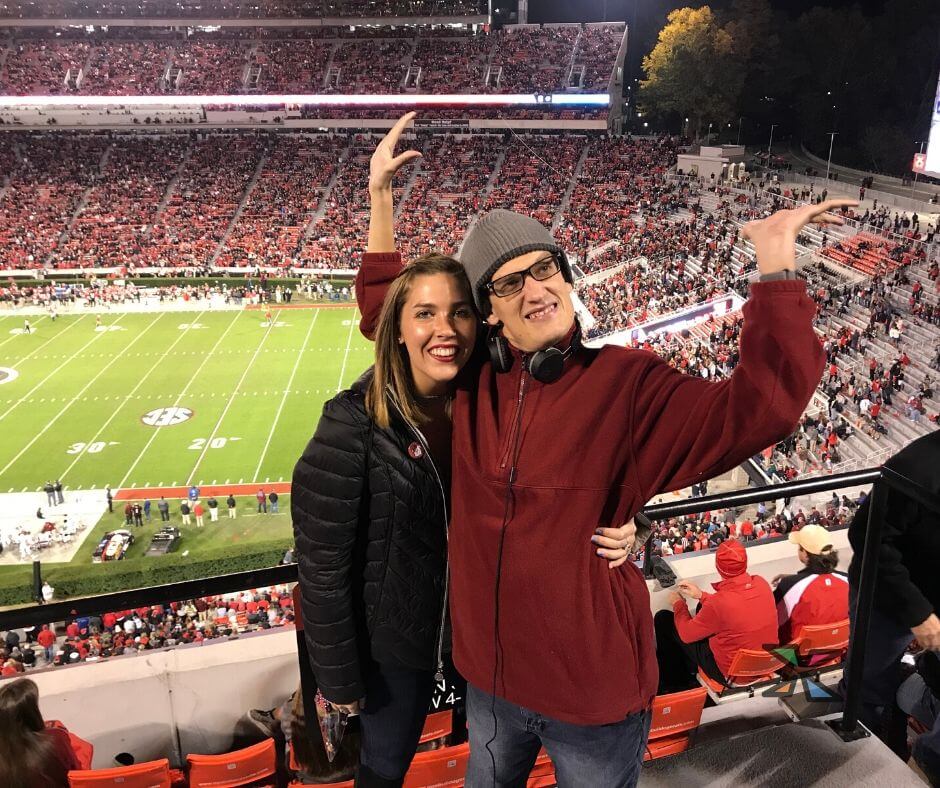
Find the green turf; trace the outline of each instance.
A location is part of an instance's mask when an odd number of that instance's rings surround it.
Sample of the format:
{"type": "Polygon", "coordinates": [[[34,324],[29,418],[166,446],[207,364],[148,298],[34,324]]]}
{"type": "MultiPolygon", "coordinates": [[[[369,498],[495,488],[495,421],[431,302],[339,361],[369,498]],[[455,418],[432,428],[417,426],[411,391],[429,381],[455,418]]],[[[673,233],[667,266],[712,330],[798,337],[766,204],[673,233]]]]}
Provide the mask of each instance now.
{"type": "MultiPolygon", "coordinates": [[[[0,493],[36,490],[48,479],[60,478],[66,489],[121,488],[289,481],[294,463],[315,428],[324,401],[356,379],[372,361],[373,348],[357,331],[358,312],[352,308],[276,310],[276,325],[267,329],[263,311],[102,313],[102,323],[122,330],[95,331],[95,315],[32,318],[33,335],[11,334],[24,325],[21,316],[0,315],[0,367],[13,368],[19,377],[0,386],[0,493]],[[173,426],[149,427],[141,418],[152,409],[174,406],[191,409],[191,418],[173,426]]],[[[222,496],[220,520],[200,528],[182,526],[177,501],[171,502],[172,524],[182,528],[183,543],[173,559],[144,558],[151,536],[161,525],[154,498],[151,523],[134,530],[136,541],[119,565],[92,565],[90,556],[104,532],[124,526],[123,503],[115,501],[115,514],[107,514],[86,534],[74,558],[68,563],[44,564],[44,572],[65,595],[93,593],[212,574],[276,562],[291,538],[288,495],[281,495],[279,515],[256,513],[253,496],[240,497],[238,519],[229,521],[222,496]],[[166,571],[158,577],[154,570],[166,565],[166,571]]],[[[30,566],[0,566],[0,596],[7,605],[28,602],[30,566]]]]}
{"type": "Polygon", "coordinates": [[[289,480],[293,465],[315,427],[324,401],[354,380],[371,363],[372,349],[356,329],[357,313],[352,309],[301,309],[277,311],[277,321],[286,325],[264,328],[262,311],[172,312],[138,314],[102,313],[103,324],[121,329],[96,332],[94,315],[35,318],[33,335],[9,334],[22,326],[22,318],[7,315],[0,319],[0,367],[14,368],[20,375],[0,388],[0,492],[36,490],[49,478],[60,478],[67,489],[137,487],[289,480]],[[188,407],[193,417],[175,426],[152,427],[142,423],[142,416],[153,409],[171,406],[188,407]],[[204,328],[184,330],[181,325],[199,323],[204,328]]]}

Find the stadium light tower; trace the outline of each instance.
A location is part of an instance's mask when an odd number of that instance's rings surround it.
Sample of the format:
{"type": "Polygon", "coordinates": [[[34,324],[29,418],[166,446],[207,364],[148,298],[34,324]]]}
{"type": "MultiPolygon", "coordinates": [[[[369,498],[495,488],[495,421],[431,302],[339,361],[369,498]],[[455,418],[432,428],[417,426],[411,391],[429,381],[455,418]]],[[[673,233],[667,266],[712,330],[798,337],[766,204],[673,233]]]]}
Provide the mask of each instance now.
{"type": "MultiPolygon", "coordinates": [[[[917,181],[919,175],[919,171],[915,171],[915,175],[912,181],[910,198],[913,199],[917,181]]],[[[919,152],[923,154],[925,144],[927,144],[927,141],[914,142],[920,146],[919,152]]]]}
{"type": "Polygon", "coordinates": [[[831,163],[832,152],[834,143],[834,138],[838,132],[829,132],[830,140],[830,144],[829,153],[827,161],[826,181],[828,183],[830,171],[831,163]]]}
{"type": "Polygon", "coordinates": [[[772,124],[771,126],[770,137],[767,156],[768,156],[768,166],[769,166],[772,147],[773,138],[774,130],[779,124],[772,124]]]}

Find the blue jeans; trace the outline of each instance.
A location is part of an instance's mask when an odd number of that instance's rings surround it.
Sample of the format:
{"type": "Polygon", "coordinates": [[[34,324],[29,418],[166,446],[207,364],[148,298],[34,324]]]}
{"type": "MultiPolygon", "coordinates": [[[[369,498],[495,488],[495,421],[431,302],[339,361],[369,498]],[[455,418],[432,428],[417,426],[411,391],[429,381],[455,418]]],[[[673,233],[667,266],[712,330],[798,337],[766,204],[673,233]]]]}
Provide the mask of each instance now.
{"type": "MultiPolygon", "coordinates": [[[[400,784],[412,761],[421,735],[435,685],[433,672],[416,670],[403,667],[372,662],[364,668],[364,681],[366,689],[365,705],[360,714],[362,736],[360,763],[383,781],[400,784]]],[[[369,784],[377,784],[373,779],[369,784]]]]}
{"type": "Polygon", "coordinates": [[[594,788],[626,788],[637,784],[645,753],[651,718],[650,711],[634,713],[619,722],[603,725],[580,725],[554,720],[500,698],[493,696],[468,683],[467,707],[470,738],[470,756],[465,785],[469,788],[523,788],[542,746],[553,761],[558,787],[587,786],[594,788]]]}
{"type": "Polygon", "coordinates": [[[912,754],[915,760],[934,783],[940,782],[940,700],[933,694],[919,674],[914,674],[907,679],[898,690],[897,703],[904,713],[913,717],[930,729],[916,738],[913,745],[912,754]]]}

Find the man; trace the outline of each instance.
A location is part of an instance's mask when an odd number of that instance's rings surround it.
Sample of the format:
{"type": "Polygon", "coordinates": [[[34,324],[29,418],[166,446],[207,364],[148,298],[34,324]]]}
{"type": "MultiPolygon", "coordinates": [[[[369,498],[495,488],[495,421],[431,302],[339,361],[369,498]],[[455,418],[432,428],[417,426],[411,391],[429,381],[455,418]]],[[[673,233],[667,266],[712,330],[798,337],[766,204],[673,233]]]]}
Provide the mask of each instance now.
{"type": "Polygon", "coordinates": [[[30,322],[27,317],[24,321],[24,327],[23,332],[26,334],[32,334],[32,327],[30,322]]]}
{"type": "Polygon", "coordinates": [[[691,581],[681,581],[670,597],[673,611],[659,611],[655,617],[657,661],[661,668],[660,693],[668,693],[691,688],[696,685],[695,674],[699,668],[715,681],[725,684],[735,653],[741,649],[761,650],[765,645],[777,644],[777,619],[772,591],[765,578],[747,573],[748,558],[745,548],[739,541],[732,539],[722,543],[715,555],[715,566],[722,580],[712,584],[715,593],[704,592],[691,581]],[[700,603],[694,618],[690,614],[686,599],[696,600],[700,603]]]}
{"type": "Polygon", "coordinates": [[[169,504],[162,495],[158,502],[157,507],[161,518],[161,522],[170,522],[169,509],[169,504]]]}
{"type": "Polygon", "coordinates": [[[143,507],[139,502],[135,502],[132,509],[133,515],[133,522],[136,527],[143,527],[143,521],[142,517],[143,513],[143,507]]]}
{"type": "Polygon", "coordinates": [[[278,511],[278,494],[276,491],[272,491],[268,496],[268,499],[271,505],[271,512],[276,514],[278,511]]]}
{"type": "Polygon", "coordinates": [[[194,483],[189,489],[188,493],[188,497],[191,502],[196,501],[200,495],[200,491],[198,487],[194,483]]]}
{"type": "Polygon", "coordinates": [[[228,515],[230,519],[235,519],[237,512],[237,505],[236,500],[232,494],[230,493],[226,501],[228,510],[228,515]]]}
{"type": "Polygon", "coordinates": [[[110,486],[106,486],[106,497],[108,508],[109,513],[113,513],[113,497],[112,492],[110,486]]]}
{"type": "MultiPolygon", "coordinates": [[[[629,562],[613,572],[587,554],[582,545],[598,527],[624,523],[657,493],[685,487],[730,469],[791,433],[822,375],[824,354],[811,326],[815,309],[802,281],[755,283],[745,313],[740,364],[727,382],[712,383],[677,372],[651,353],[612,347],[589,351],[576,340],[570,265],[548,230],[531,218],[498,209],[480,219],[465,239],[460,254],[477,304],[489,327],[492,362],[483,364],[457,391],[453,407],[454,455],[450,552],[454,662],[467,681],[471,746],[467,786],[522,784],[544,743],[562,785],[633,785],[638,780],[657,682],[649,597],[641,572],[629,562]]],[[[388,284],[401,268],[394,250],[391,176],[419,154],[413,150],[394,157],[394,143],[413,115],[407,114],[379,146],[372,160],[369,188],[372,201],[368,249],[355,284],[365,335],[372,335],[388,284]]],[[[776,214],[746,227],[762,275],[788,280],[795,269],[795,236],[808,221],[828,221],[823,211],[849,203],[833,202],[776,214]]]]}
{"type": "Polygon", "coordinates": [[[60,480],[57,479],[54,484],[54,491],[56,496],[56,500],[57,504],[62,504],[65,502],[63,492],[63,486],[60,480]]]}
{"type": "MultiPolygon", "coordinates": [[[[47,663],[51,664],[54,658],[55,650],[56,636],[51,630],[48,624],[44,624],[37,637],[37,641],[43,649],[44,656],[47,663]]],[[[49,584],[44,584],[43,589],[44,601],[45,599],[45,587],[49,584]]]]}
{"type": "Polygon", "coordinates": [[[256,494],[257,506],[257,510],[259,514],[263,511],[267,514],[267,497],[265,492],[263,488],[260,488],[256,494]]]}
{"type": "Polygon", "coordinates": [[[55,488],[52,482],[47,480],[42,490],[47,494],[47,506],[53,507],[57,505],[57,501],[55,493],[55,488]]]}
{"type": "Polygon", "coordinates": [[[218,522],[218,501],[214,496],[210,496],[207,501],[207,506],[209,510],[210,514],[210,522],[218,522]]]}
{"type": "Polygon", "coordinates": [[[838,554],[833,548],[831,535],[822,525],[808,524],[798,531],[789,534],[789,542],[798,545],[797,556],[804,568],[792,575],[779,575],[773,579],[774,597],[776,603],[780,643],[787,643],[798,636],[802,627],[837,623],[848,618],[848,576],[835,570],[838,564],[838,554]]]}
{"type": "Polygon", "coordinates": [[[196,525],[200,528],[204,527],[204,508],[199,500],[196,500],[193,505],[192,510],[196,520],[196,525]]]}
{"type": "Polygon", "coordinates": [[[151,502],[149,498],[147,498],[143,505],[144,516],[147,523],[151,522],[151,502]]]}
{"type": "MultiPolygon", "coordinates": [[[[874,601],[865,653],[863,676],[861,721],[897,753],[906,759],[907,749],[904,719],[894,713],[894,699],[902,678],[900,658],[914,637],[923,649],[940,651],[940,572],[936,571],[940,563],[940,514],[889,488],[878,559],[874,601]]],[[[935,431],[916,440],[886,462],[886,467],[924,487],[935,496],[940,496],[940,432],[935,431]]],[[[854,624],[861,569],[861,558],[871,498],[859,492],[859,507],[849,528],[849,540],[854,552],[849,569],[849,618],[854,624]]]]}
{"type": "Polygon", "coordinates": [[[189,502],[185,499],[183,499],[180,504],[180,512],[183,525],[190,525],[191,523],[189,502]]]}

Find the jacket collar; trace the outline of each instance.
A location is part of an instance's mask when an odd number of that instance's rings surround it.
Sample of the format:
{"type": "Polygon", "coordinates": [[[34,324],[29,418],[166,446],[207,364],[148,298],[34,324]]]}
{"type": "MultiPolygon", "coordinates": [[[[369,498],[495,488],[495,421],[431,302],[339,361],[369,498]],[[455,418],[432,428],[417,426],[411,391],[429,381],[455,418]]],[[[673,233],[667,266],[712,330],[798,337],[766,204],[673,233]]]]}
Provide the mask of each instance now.
{"type": "Polygon", "coordinates": [[[743,572],[742,574],[713,583],[712,587],[717,591],[729,590],[737,588],[744,588],[751,584],[753,577],[747,572],[743,572]]]}

